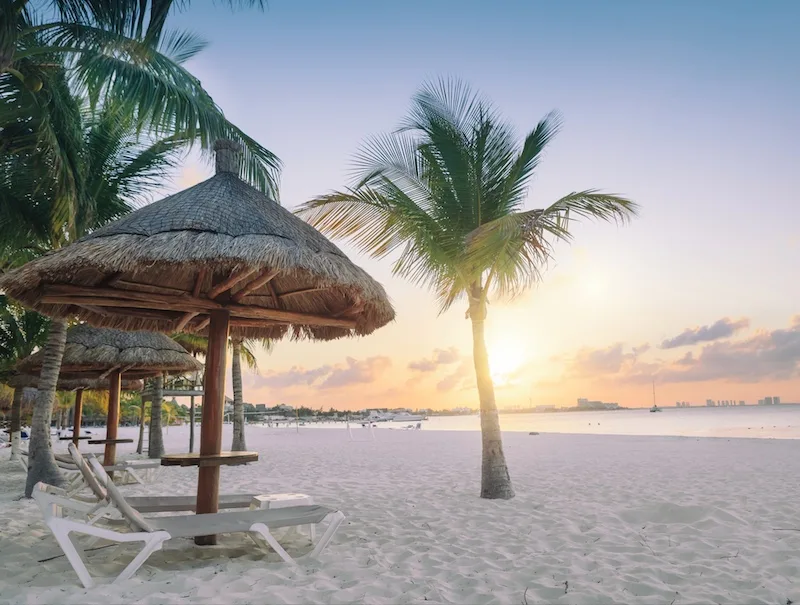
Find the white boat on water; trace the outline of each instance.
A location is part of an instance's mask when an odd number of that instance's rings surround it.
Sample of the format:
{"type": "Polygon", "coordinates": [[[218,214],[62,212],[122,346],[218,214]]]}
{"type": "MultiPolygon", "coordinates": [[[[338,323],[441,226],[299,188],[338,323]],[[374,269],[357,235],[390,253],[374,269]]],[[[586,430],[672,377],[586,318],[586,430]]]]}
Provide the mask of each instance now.
{"type": "Polygon", "coordinates": [[[412,414],[408,412],[399,412],[393,416],[392,421],[395,422],[416,422],[424,420],[424,416],[416,414],[412,414]]]}

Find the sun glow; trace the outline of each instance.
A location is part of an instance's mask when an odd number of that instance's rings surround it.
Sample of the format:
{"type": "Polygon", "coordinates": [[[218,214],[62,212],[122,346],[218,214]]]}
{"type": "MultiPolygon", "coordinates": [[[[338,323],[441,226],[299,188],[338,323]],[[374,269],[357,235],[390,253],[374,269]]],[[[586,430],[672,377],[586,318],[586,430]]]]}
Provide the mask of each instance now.
{"type": "Polygon", "coordinates": [[[488,349],[490,370],[491,376],[496,385],[500,386],[512,384],[519,379],[514,375],[522,366],[525,362],[527,358],[526,351],[521,342],[509,340],[505,340],[489,346],[488,349]]]}

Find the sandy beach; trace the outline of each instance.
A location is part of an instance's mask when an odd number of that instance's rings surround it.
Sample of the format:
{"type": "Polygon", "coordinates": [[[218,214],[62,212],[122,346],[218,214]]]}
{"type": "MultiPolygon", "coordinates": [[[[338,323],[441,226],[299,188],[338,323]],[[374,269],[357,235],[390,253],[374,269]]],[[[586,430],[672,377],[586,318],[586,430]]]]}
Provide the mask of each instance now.
{"type": "MultiPolygon", "coordinates": [[[[506,433],[504,439],[517,496],[512,502],[479,500],[480,434],[475,432],[376,430],[376,441],[348,442],[346,430],[276,429],[248,426],[248,447],[261,452],[258,464],[222,469],[221,491],[271,493],[298,491],[312,495],[317,503],[339,507],[348,517],[323,555],[294,572],[273,554],[265,559],[244,536],[226,536],[217,547],[197,547],[189,540],[171,540],[130,581],[84,590],[63,556],[41,564],[36,561],[61,553],[33,502],[21,499],[25,475],[3,450],[0,468],[0,601],[10,603],[222,603],[673,603],[800,603],[800,482],[800,441],[506,433]]],[[[153,484],[123,487],[131,495],[194,494],[197,470],[164,467],[153,484]]],[[[168,453],[186,450],[188,427],[172,427],[164,437],[168,453]]],[[[102,550],[93,557],[93,570],[109,573],[122,569],[122,564],[103,562],[102,550]]],[[[296,536],[284,542],[292,554],[300,554],[309,547],[296,536]]],[[[231,426],[225,425],[225,448],[230,444],[231,426]]],[[[121,436],[133,435],[136,429],[121,428],[121,436]]],[[[366,431],[358,428],[353,435],[366,439],[366,431]]]]}

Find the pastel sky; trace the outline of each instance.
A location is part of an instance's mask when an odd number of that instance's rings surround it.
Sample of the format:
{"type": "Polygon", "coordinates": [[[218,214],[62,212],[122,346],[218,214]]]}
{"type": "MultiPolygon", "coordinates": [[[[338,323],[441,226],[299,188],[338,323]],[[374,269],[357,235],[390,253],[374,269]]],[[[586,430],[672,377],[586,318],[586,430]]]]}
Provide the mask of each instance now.
{"type": "MultiPolygon", "coordinates": [[[[626,195],[641,203],[642,215],[631,225],[584,224],[575,229],[575,243],[558,247],[556,259],[537,288],[512,302],[492,301],[487,332],[499,406],[573,405],[577,397],[597,398],[629,406],[650,405],[654,378],[660,403],[781,396],[784,401],[800,401],[800,284],[796,270],[800,246],[800,156],[799,3],[788,2],[588,0],[551,2],[439,0],[397,2],[270,0],[268,10],[229,11],[222,3],[195,2],[170,23],[203,35],[212,45],[189,65],[229,117],[284,160],[280,199],[287,208],[348,182],[349,161],[365,137],[394,128],[408,109],[410,97],[427,78],[458,75],[492,99],[523,135],[551,108],[561,110],[566,125],[543,161],[530,193],[529,207],[540,207],[569,192],[594,187],[626,195]]],[[[280,343],[270,355],[259,353],[260,372],[245,376],[246,401],[357,409],[369,407],[478,407],[471,361],[471,332],[461,304],[440,317],[431,294],[390,275],[390,261],[372,261],[337,241],[351,257],[385,285],[397,309],[397,322],[366,338],[328,343],[280,343]]],[[[175,180],[174,189],[191,185],[211,174],[209,166],[191,158],[175,180]]]]}

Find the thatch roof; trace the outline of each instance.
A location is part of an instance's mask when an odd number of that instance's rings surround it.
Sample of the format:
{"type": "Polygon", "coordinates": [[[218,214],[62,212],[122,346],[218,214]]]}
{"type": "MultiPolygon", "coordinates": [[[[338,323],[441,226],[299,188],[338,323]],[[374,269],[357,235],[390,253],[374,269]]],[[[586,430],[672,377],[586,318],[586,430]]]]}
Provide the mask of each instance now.
{"type": "Polygon", "coordinates": [[[206,181],[140,209],[100,229],[73,244],[43,256],[2,277],[0,285],[8,295],[46,315],[62,318],[77,316],[93,324],[130,330],[185,331],[204,333],[208,324],[208,312],[218,307],[230,310],[232,336],[281,338],[291,326],[294,337],[332,339],[353,334],[365,335],[393,320],[394,312],[383,288],[318,231],[237,177],[234,171],[237,158],[230,142],[217,142],[217,174],[206,181]]]}
{"type": "MultiPolygon", "coordinates": [[[[59,378],[56,390],[63,391],[72,391],[80,389],[91,390],[108,390],[109,384],[107,380],[94,379],[88,378],[59,378]]],[[[14,374],[6,381],[8,385],[17,388],[24,388],[37,389],[39,380],[39,375],[19,374],[14,374]]],[[[144,387],[144,382],[140,379],[132,379],[124,378],[121,382],[121,389],[125,391],[142,391],[144,387]]]]}
{"type": "MultiPolygon", "coordinates": [[[[163,334],[151,332],[126,332],[121,330],[96,328],[88,325],[78,325],[68,329],[65,349],[60,372],[60,380],[105,378],[111,371],[120,370],[126,378],[142,378],[156,375],[162,372],[173,373],[182,373],[202,370],[202,365],[176,342],[163,334]]],[[[21,374],[36,374],[40,372],[45,352],[41,350],[17,363],[16,371],[21,374]]]]}

